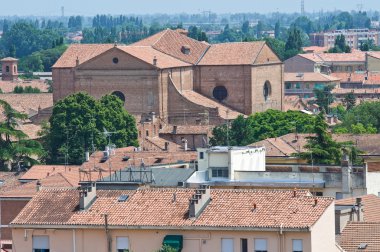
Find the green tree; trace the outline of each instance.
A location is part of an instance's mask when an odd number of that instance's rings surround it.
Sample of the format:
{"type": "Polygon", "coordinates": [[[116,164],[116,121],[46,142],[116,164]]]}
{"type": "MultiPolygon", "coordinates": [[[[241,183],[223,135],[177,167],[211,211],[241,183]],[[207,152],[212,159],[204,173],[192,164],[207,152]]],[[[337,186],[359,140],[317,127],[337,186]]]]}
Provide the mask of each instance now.
{"type": "Polygon", "coordinates": [[[342,33],[340,36],[339,34],[335,40],[335,43],[333,48],[330,48],[328,52],[333,53],[349,53],[351,52],[351,48],[346,44],[345,37],[342,33]]]}
{"type": "Polygon", "coordinates": [[[250,32],[249,31],[250,26],[249,21],[245,21],[242,25],[242,33],[246,35],[250,32]]]}
{"type": "Polygon", "coordinates": [[[279,39],[280,37],[280,21],[278,20],[275,25],[274,34],[275,32],[275,39],[279,39]]]}
{"type": "Polygon", "coordinates": [[[335,87],[332,85],[327,85],[320,89],[314,89],[314,93],[316,100],[315,102],[320,108],[329,113],[330,111],[329,105],[332,103],[333,103],[334,99],[335,99],[331,91],[335,87]]]}
{"type": "Polygon", "coordinates": [[[226,146],[229,142],[230,145],[244,146],[268,138],[278,137],[292,132],[305,133],[312,133],[314,125],[314,117],[297,111],[290,111],[284,112],[276,110],[268,110],[265,112],[257,113],[245,118],[241,116],[229,123],[228,134],[227,133],[227,126],[225,125],[218,126],[213,129],[213,136],[210,140],[210,144],[214,146],[218,145],[222,145],[226,146]],[[227,134],[230,140],[227,142],[227,134]]]}
{"type": "Polygon", "coordinates": [[[110,141],[118,147],[137,145],[137,131],[134,118],[126,112],[121,101],[118,97],[111,95],[107,95],[98,101],[92,97],[85,93],[76,93],[65,98],[55,104],[52,115],[50,119],[50,129],[48,135],[48,141],[50,145],[50,151],[49,156],[52,163],[62,163],[64,155],[67,155],[69,164],[79,164],[83,163],[85,151],[91,151],[93,145],[99,148],[103,148],[109,143],[103,133],[105,128],[110,132],[117,132],[110,137],[110,141]]]}
{"type": "Polygon", "coordinates": [[[285,45],[285,59],[291,58],[301,52],[302,52],[302,42],[301,31],[298,29],[294,27],[291,27],[288,33],[288,38],[285,45]]]}
{"type": "Polygon", "coordinates": [[[7,169],[7,163],[11,162],[12,166],[16,167],[23,163],[32,165],[38,163],[38,159],[44,154],[44,152],[40,143],[36,141],[28,139],[27,135],[22,131],[17,129],[18,124],[23,121],[27,119],[27,114],[20,113],[13,109],[6,101],[0,100],[0,105],[3,109],[2,116],[4,117],[4,121],[0,123],[0,169],[5,170],[7,169]]]}
{"type": "Polygon", "coordinates": [[[347,111],[353,109],[351,108],[355,107],[356,103],[356,99],[353,93],[348,93],[350,94],[345,95],[343,102],[345,106],[347,111]]]}
{"type": "Polygon", "coordinates": [[[172,247],[168,245],[163,245],[160,249],[155,252],[175,252],[179,251],[177,249],[172,247]]]}
{"type": "Polygon", "coordinates": [[[361,123],[359,123],[351,125],[351,133],[356,134],[376,134],[377,130],[370,124],[366,127],[361,123]]]}
{"type": "Polygon", "coordinates": [[[263,25],[262,21],[258,21],[258,23],[256,27],[256,35],[259,40],[262,36],[263,30],[264,25],[263,25]]]}
{"type": "Polygon", "coordinates": [[[314,128],[315,136],[308,137],[307,143],[304,147],[308,151],[297,154],[300,157],[318,164],[324,164],[335,165],[340,163],[342,156],[342,144],[337,142],[333,140],[331,135],[328,131],[328,126],[325,120],[325,115],[322,110],[316,118],[314,128]]]}

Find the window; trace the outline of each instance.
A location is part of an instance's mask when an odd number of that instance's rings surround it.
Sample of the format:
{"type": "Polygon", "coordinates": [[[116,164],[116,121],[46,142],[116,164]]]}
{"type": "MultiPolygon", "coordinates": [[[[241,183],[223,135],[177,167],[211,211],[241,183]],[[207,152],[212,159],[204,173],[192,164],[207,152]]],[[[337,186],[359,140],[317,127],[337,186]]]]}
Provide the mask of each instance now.
{"type": "Polygon", "coordinates": [[[285,83],[285,89],[291,89],[292,87],[292,83],[285,83]]]}
{"type": "Polygon", "coordinates": [[[214,88],[213,93],[213,97],[219,101],[222,101],[227,98],[228,94],[228,93],[227,89],[223,86],[218,86],[214,88]]]}
{"type": "Polygon", "coordinates": [[[117,64],[119,61],[120,60],[116,57],[115,56],[112,60],[114,64],[117,64]]]}
{"type": "Polygon", "coordinates": [[[303,244],[302,240],[298,239],[293,239],[292,242],[292,247],[293,247],[292,251],[295,252],[303,252],[303,244]]]}
{"type": "Polygon", "coordinates": [[[116,246],[117,252],[129,252],[129,241],[128,237],[116,237],[116,246]]]}
{"type": "Polygon", "coordinates": [[[308,83],[306,83],[305,86],[306,89],[310,89],[310,84],[308,83]]]}
{"type": "Polygon", "coordinates": [[[199,154],[199,158],[202,159],[204,159],[204,152],[200,152],[199,154]]]}
{"type": "Polygon", "coordinates": [[[17,69],[15,65],[14,68],[14,73],[17,73],[17,69]]]}
{"type": "Polygon", "coordinates": [[[248,240],[244,238],[242,238],[241,241],[241,252],[248,252],[248,240]]]}
{"type": "Polygon", "coordinates": [[[6,72],[9,72],[10,70],[9,66],[6,66],[6,72]]]}
{"type": "Polygon", "coordinates": [[[234,244],[233,239],[222,238],[221,241],[221,252],[233,252],[234,250],[234,244]]]}
{"type": "Polygon", "coordinates": [[[267,252],[267,240],[265,239],[254,239],[255,252],[267,252]]]}
{"type": "Polygon", "coordinates": [[[48,252],[50,251],[49,246],[49,237],[47,236],[33,236],[32,240],[33,246],[33,252],[48,252]]]}
{"type": "Polygon", "coordinates": [[[296,83],[295,87],[296,89],[300,89],[301,87],[300,83],[296,83]]]}
{"type": "Polygon", "coordinates": [[[111,94],[117,97],[124,102],[122,103],[125,103],[125,96],[122,92],[118,91],[116,91],[111,94]]]}
{"type": "Polygon", "coordinates": [[[220,177],[218,178],[228,178],[229,176],[228,172],[228,168],[213,168],[212,171],[212,177],[216,178],[220,177]]]}
{"type": "Polygon", "coordinates": [[[150,131],[146,130],[146,137],[149,137],[149,132],[150,131]]]}
{"type": "Polygon", "coordinates": [[[336,192],[336,200],[343,199],[343,194],[340,192],[336,192]]]}
{"type": "Polygon", "coordinates": [[[269,98],[271,94],[271,86],[269,81],[266,81],[264,85],[263,90],[264,99],[265,101],[269,100],[269,98]]]}

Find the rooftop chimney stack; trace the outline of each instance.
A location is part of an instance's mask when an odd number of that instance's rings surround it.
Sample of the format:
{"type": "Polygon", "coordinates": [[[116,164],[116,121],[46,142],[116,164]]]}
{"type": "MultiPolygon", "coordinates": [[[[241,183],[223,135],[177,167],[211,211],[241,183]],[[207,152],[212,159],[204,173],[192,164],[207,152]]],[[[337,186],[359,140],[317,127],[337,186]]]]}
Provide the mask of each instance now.
{"type": "Polygon", "coordinates": [[[80,210],[84,210],[88,208],[94,201],[96,198],[96,183],[92,182],[88,185],[85,185],[80,188],[80,210]]]}
{"type": "Polygon", "coordinates": [[[194,218],[198,217],[207,206],[211,199],[210,186],[205,185],[201,185],[200,188],[196,189],[195,193],[189,201],[189,218],[194,218]]]}
{"type": "Polygon", "coordinates": [[[79,58],[78,56],[76,59],[76,66],[79,66],[80,63],[79,58]]]}
{"type": "Polygon", "coordinates": [[[153,61],[153,65],[156,66],[157,66],[157,60],[156,56],[154,56],[153,61]]]}

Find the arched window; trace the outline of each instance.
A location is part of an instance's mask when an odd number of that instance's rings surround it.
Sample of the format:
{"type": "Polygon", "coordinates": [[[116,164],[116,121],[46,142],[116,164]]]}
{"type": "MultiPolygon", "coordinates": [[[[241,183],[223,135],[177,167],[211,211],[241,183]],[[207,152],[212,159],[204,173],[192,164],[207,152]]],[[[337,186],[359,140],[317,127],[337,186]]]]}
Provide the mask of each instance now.
{"type": "Polygon", "coordinates": [[[117,97],[124,102],[122,103],[125,103],[125,96],[122,92],[118,91],[115,91],[111,94],[117,97]]]}
{"type": "Polygon", "coordinates": [[[264,99],[265,101],[269,100],[271,93],[271,85],[269,81],[266,81],[263,88],[263,93],[264,99]]]}
{"type": "Polygon", "coordinates": [[[9,72],[10,70],[9,66],[6,66],[6,72],[9,72]]]}
{"type": "Polygon", "coordinates": [[[228,93],[227,89],[223,86],[218,86],[213,89],[213,97],[219,101],[222,101],[227,98],[228,94],[228,93]]]}

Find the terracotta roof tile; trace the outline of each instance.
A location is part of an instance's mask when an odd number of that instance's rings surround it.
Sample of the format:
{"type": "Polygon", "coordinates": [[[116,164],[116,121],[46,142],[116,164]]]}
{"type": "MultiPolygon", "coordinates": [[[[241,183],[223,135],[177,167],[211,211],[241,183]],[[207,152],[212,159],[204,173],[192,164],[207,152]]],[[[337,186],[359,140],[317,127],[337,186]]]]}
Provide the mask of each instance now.
{"type": "Polygon", "coordinates": [[[264,146],[266,150],[266,155],[269,156],[292,156],[290,155],[297,152],[294,148],[282,139],[280,138],[270,138],[257,142],[253,145],[250,146],[264,146]]]}
{"type": "Polygon", "coordinates": [[[379,222],[380,224],[380,198],[375,195],[371,194],[367,195],[366,195],[355,197],[338,200],[335,201],[335,205],[348,205],[352,206],[356,204],[356,198],[362,198],[362,203],[364,206],[364,221],[367,222],[379,222]]]}
{"type": "Polygon", "coordinates": [[[331,75],[326,75],[321,73],[315,72],[311,72],[307,73],[301,73],[303,74],[295,73],[284,73],[284,81],[287,82],[297,82],[301,81],[310,82],[335,82],[340,80],[340,78],[335,77],[331,75]]]}
{"type": "Polygon", "coordinates": [[[155,57],[157,61],[156,66],[157,67],[163,69],[167,68],[180,67],[190,66],[192,65],[183,61],[168,55],[164,53],[149,46],[118,46],[118,48],[131,55],[150,64],[153,64],[153,60],[155,57]]]}
{"type": "Polygon", "coordinates": [[[315,53],[297,54],[300,56],[315,62],[327,62],[325,63],[334,62],[349,62],[347,61],[353,62],[351,61],[358,62],[365,62],[365,52],[357,51],[355,51],[351,53],[315,53]]]}
{"type": "Polygon", "coordinates": [[[19,179],[22,180],[39,180],[53,175],[59,173],[71,172],[75,172],[78,173],[79,169],[80,166],[76,166],[54,165],[34,165],[19,179]]]}
{"type": "Polygon", "coordinates": [[[293,198],[293,191],[269,190],[233,190],[211,189],[211,200],[197,219],[188,219],[189,198],[195,193],[194,189],[140,189],[136,191],[97,191],[97,197],[94,203],[85,211],[78,211],[79,192],[74,190],[42,190],[35,196],[14,220],[13,224],[24,224],[31,225],[35,224],[46,225],[52,224],[65,225],[104,225],[104,219],[103,214],[108,214],[108,222],[110,226],[163,227],[181,228],[185,226],[192,227],[237,228],[280,228],[307,228],[313,225],[333,202],[333,198],[317,197],[317,205],[314,205],[314,198],[306,191],[298,191],[297,196],[293,198]],[[118,197],[122,194],[126,194],[130,196],[126,202],[118,202],[118,197]],[[176,202],[172,201],[174,192],[176,196],[176,202]],[[256,210],[252,211],[254,202],[257,206],[256,210]],[[51,207],[46,208],[47,204],[51,207]]]}
{"type": "Polygon", "coordinates": [[[374,84],[380,85],[380,73],[373,72],[363,73],[359,73],[355,72],[357,73],[332,73],[331,76],[334,76],[341,79],[341,83],[360,83],[369,85],[374,84]],[[367,77],[367,81],[366,79],[367,77]]]}
{"type": "Polygon", "coordinates": [[[189,37],[184,35],[180,32],[167,29],[156,34],[152,36],[137,42],[130,46],[151,46],[155,49],[161,52],[176,58],[188,63],[196,64],[203,55],[207,49],[210,45],[205,42],[200,42],[189,37]],[[188,54],[183,53],[183,48],[184,46],[190,49],[190,53],[188,54]]]}
{"type": "MultiPolygon", "coordinates": [[[[7,81],[0,80],[0,89],[1,89],[3,93],[9,93],[13,92],[15,87],[18,86],[24,87],[31,86],[31,87],[40,89],[41,92],[48,92],[48,86],[45,82],[44,80],[35,79],[33,80],[23,80],[19,79],[21,80],[7,81]]],[[[37,95],[34,97],[38,97],[38,95],[44,95],[42,94],[17,94],[15,95],[27,97],[33,95],[37,95]]],[[[5,97],[5,94],[1,94],[1,96],[5,97]]]]}
{"type": "Polygon", "coordinates": [[[71,68],[76,66],[76,61],[78,57],[80,64],[108,50],[115,46],[112,44],[73,44],[68,47],[68,48],[53,66],[53,68],[71,68]]]}
{"type": "Polygon", "coordinates": [[[344,229],[340,237],[340,246],[347,252],[355,252],[359,251],[372,252],[376,252],[380,251],[380,223],[362,222],[349,222],[344,229]],[[360,244],[367,244],[367,247],[364,249],[358,249],[360,244]]]}
{"type": "Polygon", "coordinates": [[[189,134],[190,135],[200,134],[201,135],[206,135],[210,131],[209,126],[205,125],[175,125],[176,129],[174,132],[174,125],[166,125],[168,126],[164,126],[159,132],[161,134],[170,134],[185,135],[189,134]]]}
{"type": "Polygon", "coordinates": [[[255,61],[261,50],[265,44],[264,40],[257,42],[241,42],[229,43],[213,44],[208,50],[205,55],[201,60],[198,65],[252,65],[255,61]]]}
{"type": "Polygon", "coordinates": [[[243,115],[242,114],[227,107],[217,102],[194,91],[190,90],[184,90],[186,91],[182,91],[183,98],[184,97],[195,104],[199,104],[205,107],[210,108],[217,108],[218,110],[219,116],[223,118],[224,119],[236,119],[239,115],[243,115]]]}

